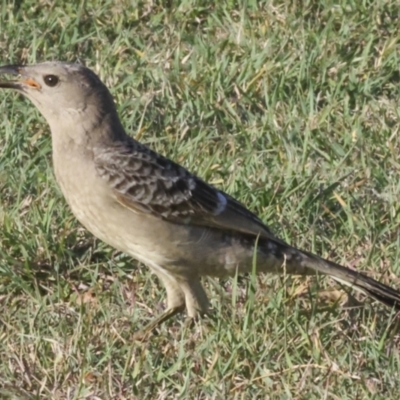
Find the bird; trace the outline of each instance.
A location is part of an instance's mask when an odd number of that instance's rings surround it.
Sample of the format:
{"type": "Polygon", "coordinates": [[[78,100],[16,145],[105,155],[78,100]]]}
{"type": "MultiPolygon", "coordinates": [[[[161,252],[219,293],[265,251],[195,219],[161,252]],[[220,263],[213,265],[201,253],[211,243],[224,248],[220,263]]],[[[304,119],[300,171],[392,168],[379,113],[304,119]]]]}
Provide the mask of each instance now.
{"type": "Polygon", "coordinates": [[[147,265],[165,286],[167,301],[166,309],[136,333],[136,338],[144,338],[166,320],[186,309],[188,319],[193,320],[209,312],[209,301],[201,282],[203,276],[225,277],[253,271],[254,265],[257,273],[293,274],[302,275],[321,273],[395,309],[400,311],[400,292],[364,274],[290,245],[277,237],[261,219],[230,195],[209,184],[180,165],[137,141],[125,132],[111,93],[95,72],[82,64],[57,61],[48,61],[34,65],[8,65],[0,67],[0,75],[12,76],[0,82],[0,88],[13,89],[25,96],[36,106],[50,127],[52,144],[52,159],[56,180],[72,212],[84,227],[102,241],[147,265]]]}

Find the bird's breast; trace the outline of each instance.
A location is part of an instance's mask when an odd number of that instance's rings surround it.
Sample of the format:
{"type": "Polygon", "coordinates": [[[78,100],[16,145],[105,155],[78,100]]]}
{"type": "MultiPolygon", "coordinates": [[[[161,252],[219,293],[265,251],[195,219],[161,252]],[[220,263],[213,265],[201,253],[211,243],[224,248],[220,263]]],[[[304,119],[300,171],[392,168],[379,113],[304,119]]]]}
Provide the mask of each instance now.
{"type": "Polygon", "coordinates": [[[147,264],[162,265],[174,262],[173,241],[170,224],[165,224],[162,220],[151,215],[128,209],[119,203],[105,180],[100,177],[96,171],[94,163],[88,158],[77,157],[69,151],[62,155],[54,154],[53,159],[56,179],[67,202],[79,222],[95,236],[115,248],[122,251],[147,264]],[[162,237],[170,239],[169,246],[166,246],[166,241],[159,241],[162,237]]]}

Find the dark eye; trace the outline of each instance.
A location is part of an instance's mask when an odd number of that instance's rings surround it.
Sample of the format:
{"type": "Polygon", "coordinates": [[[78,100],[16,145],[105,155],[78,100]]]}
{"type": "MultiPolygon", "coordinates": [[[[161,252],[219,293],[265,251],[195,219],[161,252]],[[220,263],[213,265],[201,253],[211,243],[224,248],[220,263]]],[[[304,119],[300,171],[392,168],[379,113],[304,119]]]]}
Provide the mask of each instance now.
{"type": "Polygon", "coordinates": [[[59,78],[55,75],[47,75],[45,76],[44,77],[44,81],[47,86],[52,87],[56,86],[59,81],[59,78]]]}

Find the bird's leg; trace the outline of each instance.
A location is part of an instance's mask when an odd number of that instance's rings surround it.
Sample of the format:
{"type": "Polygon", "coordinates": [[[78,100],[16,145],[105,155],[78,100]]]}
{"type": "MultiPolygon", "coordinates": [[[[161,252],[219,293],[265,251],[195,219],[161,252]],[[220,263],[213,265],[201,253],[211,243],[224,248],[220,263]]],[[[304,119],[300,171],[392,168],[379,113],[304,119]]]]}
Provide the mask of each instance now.
{"type": "Polygon", "coordinates": [[[187,314],[187,319],[185,323],[186,326],[192,326],[194,319],[201,315],[207,314],[209,305],[208,299],[199,279],[175,279],[171,276],[157,271],[157,274],[166,286],[168,306],[166,310],[134,335],[134,340],[142,340],[151,332],[162,323],[178,313],[182,312],[186,304],[187,314]]]}
{"type": "Polygon", "coordinates": [[[134,340],[142,340],[150,333],[161,324],[173,316],[179,313],[184,311],[185,307],[185,295],[176,279],[170,275],[165,271],[155,270],[156,275],[158,276],[165,286],[167,294],[167,309],[144,327],[139,331],[134,334],[134,340]]]}
{"type": "Polygon", "coordinates": [[[180,287],[185,296],[185,300],[187,312],[187,319],[185,323],[186,326],[192,326],[195,319],[203,315],[208,314],[209,308],[209,304],[207,296],[198,277],[194,279],[181,281],[180,282],[180,287]]]}

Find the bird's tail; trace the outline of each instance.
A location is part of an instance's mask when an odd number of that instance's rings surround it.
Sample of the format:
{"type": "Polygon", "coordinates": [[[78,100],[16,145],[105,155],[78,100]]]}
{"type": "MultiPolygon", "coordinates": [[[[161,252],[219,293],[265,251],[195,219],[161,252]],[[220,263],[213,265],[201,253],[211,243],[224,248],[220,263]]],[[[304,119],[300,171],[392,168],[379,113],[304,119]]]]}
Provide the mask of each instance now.
{"type": "Polygon", "coordinates": [[[286,255],[287,254],[289,263],[292,261],[300,264],[301,268],[308,268],[326,275],[330,275],[333,279],[377,300],[390,307],[394,307],[398,310],[400,310],[400,292],[361,273],[345,267],[328,260],[326,260],[306,251],[302,251],[289,247],[281,252],[286,255]]]}

